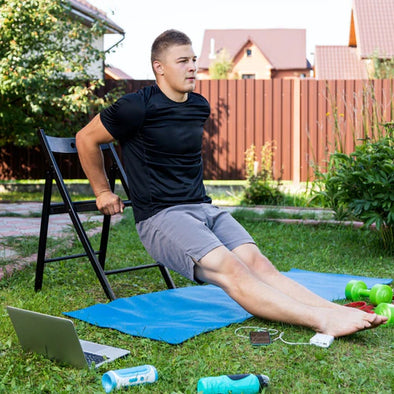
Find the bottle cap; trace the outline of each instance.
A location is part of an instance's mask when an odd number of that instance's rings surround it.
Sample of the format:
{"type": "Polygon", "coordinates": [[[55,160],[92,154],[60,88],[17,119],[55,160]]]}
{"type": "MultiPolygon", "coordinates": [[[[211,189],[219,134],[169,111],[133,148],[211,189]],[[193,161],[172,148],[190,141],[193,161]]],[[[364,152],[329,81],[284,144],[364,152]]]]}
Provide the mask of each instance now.
{"type": "Polygon", "coordinates": [[[102,376],[102,384],[105,391],[107,393],[111,392],[117,385],[117,382],[115,376],[109,371],[102,376]]]}
{"type": "Polygon", "coordinates": [[[259,374],[257,374],[256,377],[257,377],[261,388],[267,387],[269,383],[269,377],[265,375],[259,374]]]}

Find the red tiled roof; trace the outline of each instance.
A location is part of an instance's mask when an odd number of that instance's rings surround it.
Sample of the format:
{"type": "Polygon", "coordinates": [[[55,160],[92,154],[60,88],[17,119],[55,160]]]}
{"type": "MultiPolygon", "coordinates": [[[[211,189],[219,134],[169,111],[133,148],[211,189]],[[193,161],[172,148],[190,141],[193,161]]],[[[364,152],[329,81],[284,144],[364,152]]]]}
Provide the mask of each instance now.
{"type": "Polygon", "coordinates": [[[107,32],[112,33],[125,34],[124,30],[118,25],[109,18],[107,16],[105,12],[95,7],[85,0],[68,0],[72,8],[83,15],[96,19],[100,19],[105,25],[110,30],[107,32]]]}
{"type": "Polygon", "coordinates": [[[379,56],[385,58],[394,56],[394,0],[353,0],[352,15],[354,22],[355,32],[359,54],[360,58],[368,58],[372,56],[377,52],[379,56]]]}
{"type": "Polygon", "coordinates": [[[357,48],[355,48],[344,46],[316,46],[315,53],[315,79],[368,79],[366,67],[359,58],[357,52],[357,48]]]}
{"type": "Polygon", "coordinates": [[[211,61],[209,57],[211,49],[211,39],[213,39],[216,53],[225,48],[233,59],[245,44],[249,41],[253,42],[261,51],[266,58],[271,64],[274,69],[281,70],[304,68],[308,67],[306,56],[306,33],[305,29],[227,29],[221,30],[209,29],[204,32],[202,49],[199,61],[199,68],[208,69],[211,61]]]}
{"type": "Polygon", "coordinates": [[[129,80],[133,79],[132,77],[120,69],[109,65],[105,66],[105,73],[106,79],[123,80],[129,80]]]}

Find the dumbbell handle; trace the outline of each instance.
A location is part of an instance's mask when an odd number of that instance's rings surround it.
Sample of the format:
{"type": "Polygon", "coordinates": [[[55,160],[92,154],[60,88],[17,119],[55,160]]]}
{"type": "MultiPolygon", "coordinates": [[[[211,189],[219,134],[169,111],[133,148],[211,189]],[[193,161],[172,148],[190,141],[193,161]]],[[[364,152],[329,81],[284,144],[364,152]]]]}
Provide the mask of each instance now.
{"type": "Polygon", "coordinates": [[[360,295],[365,296],[369,296],[371,291],[370,289],[359,289],[358,292],[360,295]]]}

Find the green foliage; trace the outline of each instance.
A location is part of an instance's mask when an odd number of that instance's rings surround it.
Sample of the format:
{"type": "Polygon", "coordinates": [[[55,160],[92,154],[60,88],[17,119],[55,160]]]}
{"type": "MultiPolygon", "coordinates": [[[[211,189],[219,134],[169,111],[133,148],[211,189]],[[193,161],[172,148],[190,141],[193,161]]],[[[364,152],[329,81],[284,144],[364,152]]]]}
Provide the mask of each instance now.
{"type": "Polygon", "coordinates": [[[255,146],[253,145],[246,151],[245,155],[247,182],[248,180],[241,203],[251,205],[280,205],[284,200],[284,196],[280,189],[280,180],[277,180],[276,184],[273,186],[272,171],[272,154],[273,148],[271,143],[263,145],[261,152],[261,170],[258,169],[258,163],[255,150],[255,146]]]}
{"type": "Polygon", "coordinates": [[[228,75],[231,71],[233,67],[233,63],[232,62],[229,54],[227,50],[226,49],[222,49],[214,61],[210,64],[209,69],[209,73],[211,78],[214,79],[227,79],[228,75]]]}
{"type": "Polygon", "coordinates": [[[319,174],[320,180],[325,188],[317,193],[321,196],[336,213],[339,220],[350,216],[363,221],[367,227],[375,224],[381,235],[385,248],[393,248],[394,242],[394,142],[392,125],[387,125],[387,135],[375,141],[365,140],[362,145],[357,146],[354,152],[349,155],[338,152],[331,155],[327,173],[319,174]]]}
{"type": "Polygon", "coordinates": [[[50,130],[52,135],[68,135],[86,123],[104,101],[96,96],[95,91],[102,82],[93,78],[91,74],[93,65],[103,59],[103,53],[92,45],[95,39],[104,33],[104,27],[98,21],[88,26],[71,14],[68,2],[60,0],[0,0],[0,146],[9,143],[24,146],[30,146],[36,144],[36,130],[40,127],[50,130]]]}
{"type": "Polygon", "coordinates": [[[379,57],[378,53],[377,52],[373,55],[372,59],[373,67],[371,73],[371,78],[374,79],[393,79],[394,77],[394,57],[386,59],[379,57]]]}

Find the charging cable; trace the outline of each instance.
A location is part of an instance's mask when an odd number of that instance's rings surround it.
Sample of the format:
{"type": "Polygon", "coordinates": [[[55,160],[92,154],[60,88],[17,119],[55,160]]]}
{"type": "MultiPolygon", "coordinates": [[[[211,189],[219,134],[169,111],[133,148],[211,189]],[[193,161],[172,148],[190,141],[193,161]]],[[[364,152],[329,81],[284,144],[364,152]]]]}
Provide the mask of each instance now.
{"type": "Polygon", "coordinates": [[[334,340],[334,337],[329,335],[323,334],[318,333],[311,338],[309,342],[293,342],[287,341],[283,339],[284,331],[280,332],[280,334],[278,330],[270,328],[265,328],[253,326],[245,326],[237,328],[233,333],[239,337],[246,338],[250,338],[246,335],[238,333],[243,330],[253,330],[259,332],[268,332],[272,337],[278,335],[274,338],[272,338],[272,343],[279,340],[288,345],[313,345],[321,347],[327,348],[331,345],[334,340]]]}

